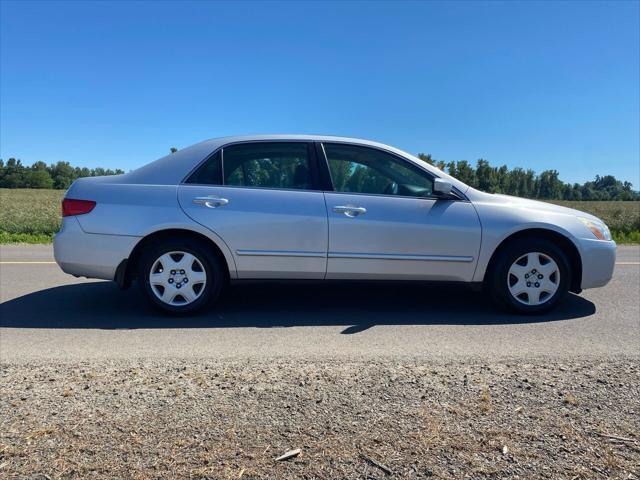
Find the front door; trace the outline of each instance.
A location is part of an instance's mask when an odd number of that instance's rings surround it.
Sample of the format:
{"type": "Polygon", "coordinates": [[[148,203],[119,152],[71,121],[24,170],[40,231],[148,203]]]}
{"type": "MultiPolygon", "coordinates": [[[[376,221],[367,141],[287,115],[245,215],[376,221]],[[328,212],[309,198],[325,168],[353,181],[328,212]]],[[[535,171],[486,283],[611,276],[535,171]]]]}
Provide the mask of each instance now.
{"type": "Polygon", "coordinates": [[[323,278],[326,270],[327,234],[327,216],[323,193],[315,188],[316,178],[312,147],[306,142],[253,142],[228,146],[201,165],[179,189],[179,201],[182,208],[192,219],[213,231],[225,241],[233,253],[239,278],[323,278]]]}
{"type": "Polygon", "coordinates": [[[480,223],[474,207],[466,200],[440,199],[433,197],[433,176],[398,156],[373,148],[344,144],[324,143],[324,148],[335,192],[325,192],[329,221],[329,246],[326,278],[375,279],[413,279],[447,281],[471,281],[477,260],[481,237],[480,223]]]}

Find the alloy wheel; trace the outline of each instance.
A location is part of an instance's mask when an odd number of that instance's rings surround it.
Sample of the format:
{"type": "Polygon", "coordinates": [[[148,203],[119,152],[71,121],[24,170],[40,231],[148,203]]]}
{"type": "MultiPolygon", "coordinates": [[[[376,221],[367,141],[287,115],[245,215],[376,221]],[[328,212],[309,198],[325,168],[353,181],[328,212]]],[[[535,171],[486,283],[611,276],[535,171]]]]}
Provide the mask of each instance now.
{"type": "Polygon", "coordinates": [[[510,294],[519,302],[531,306],[537,306],[543,304],[552,298],[557,291],[560,285],[560,270],[558,264],[550,256],[540,252],[531,252],[521,256],[515,260],[509,269],[507,277],[507,284],[510,294]]]}
{"type": "Polygon", "coordinates": [[[184,251],[173,251],[162,254],[153,264],[149,273],[149,283],[153,292],[157,298],[168,305],[179,306],[187,305],[195,301],[203,293],[207,280],[206,272],[200,260],[192,254],[184,251]]]}

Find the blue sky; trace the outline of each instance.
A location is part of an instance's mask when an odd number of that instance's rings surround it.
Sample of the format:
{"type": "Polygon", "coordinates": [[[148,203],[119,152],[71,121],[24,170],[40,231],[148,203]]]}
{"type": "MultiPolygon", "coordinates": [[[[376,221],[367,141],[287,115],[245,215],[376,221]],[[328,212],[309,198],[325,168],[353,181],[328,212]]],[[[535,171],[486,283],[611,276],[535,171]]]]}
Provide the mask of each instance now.
{"type": "Polygon", "coordinates": [[[170,146],[182,147],[216,136],[250,133],[323,133],[363,137],[388,143],[413,153],[428,152],[438,159],[451,160],[486,158],[494,165],[520,166],[538,171],[555,167],[564,181],[585,181],[598,174],[613,174],[640,187],[640,2],[396,2],[346,3],[86,2],[1,2],[0,156],[21,158],[23,162],[67,160],[75,165],[134,168],[166,154],[170,146]]]}

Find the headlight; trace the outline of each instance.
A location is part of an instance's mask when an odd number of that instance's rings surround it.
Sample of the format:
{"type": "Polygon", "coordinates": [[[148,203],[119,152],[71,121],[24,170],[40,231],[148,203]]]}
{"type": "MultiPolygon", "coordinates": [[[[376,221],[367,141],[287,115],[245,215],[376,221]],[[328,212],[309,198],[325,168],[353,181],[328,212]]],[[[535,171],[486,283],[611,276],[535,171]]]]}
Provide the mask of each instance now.
{"type": "Polygon", "coordinates": [[[611,241],[612,239],[610,232],[607,226],[602,222],[595,221],[585,218],[581,217],[577,217],[595,236],[597,238],[601,240],[611,241]]]}

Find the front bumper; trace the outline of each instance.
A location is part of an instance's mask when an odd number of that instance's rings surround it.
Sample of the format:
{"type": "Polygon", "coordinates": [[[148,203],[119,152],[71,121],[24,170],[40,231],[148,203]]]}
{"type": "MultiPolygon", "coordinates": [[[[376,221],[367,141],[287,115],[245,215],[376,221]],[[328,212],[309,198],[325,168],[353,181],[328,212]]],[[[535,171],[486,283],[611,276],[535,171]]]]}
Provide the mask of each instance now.
{"type": "Polygon", "coordinates": [[[612,241],[606,241],[586,239],[581,239],[580,244],[582,263],[582,274],[581,289],[601,287],[607,284],[612,277],[614,271],[616,256],[616,243],[612,241]]]}
{"type": "Polygon", "coordinates": [[[54,238],[53,244],[54,248],[54,258],[62,270],[66,273],[76,276],[109,280],[114,280],[118,265],[129,255],[141,237],[116,235],[90,234],[83,231],[76,217],[65,217],[60,231],[54,238]]]}

